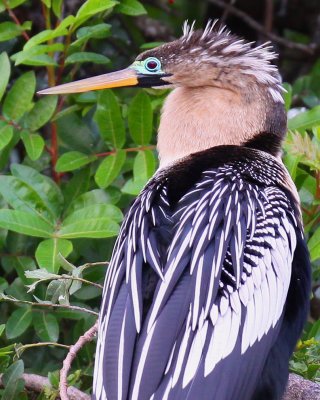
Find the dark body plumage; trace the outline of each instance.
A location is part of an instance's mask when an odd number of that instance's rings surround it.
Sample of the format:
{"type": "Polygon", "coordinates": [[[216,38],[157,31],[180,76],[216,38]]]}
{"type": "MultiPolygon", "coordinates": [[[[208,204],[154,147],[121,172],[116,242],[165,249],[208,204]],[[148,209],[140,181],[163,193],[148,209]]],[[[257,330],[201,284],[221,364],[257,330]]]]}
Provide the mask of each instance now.
{"type": "Polygon", "coordinates": [[[170,168],[158,172],[138,197],[129,211],[116,244],[106,283],[100,317],[100,336],[98,340],[94,399],[183,400],[280,400],[288,378],[288,361],[302,329],[307,314],[310,280],[310,271],[306,246],[304,242],[298,205],[287,187],[287,171],[271,154],[255,149],[253,140],[249,146],[218,146],[190,156],[170,168]]]}
{"type": "Polygon", "coordinates": [[[93,400],[280,400],[287,382],[289,359],[307,316],[310,287],[310,269],[308,252],[304,240],[297,191],[281,160],[281,145],[286,133],[286,118],[280,74],[271,62],[276,56],[267,44],[255,47],[231,34],[225,28],[215,29],[216,22],[209,21],[204,30],[193,30],[193,25],[184,24],[182,38],[141,53],[129,68],[44,90],[46,94],[80,92],[120,86],[169,87],[173,89],[163,105],[158,132],[157,148],[161,167],[132,205],[125,219],[115,246],[105,282],[100,315],[93,388],[93,400]]]}

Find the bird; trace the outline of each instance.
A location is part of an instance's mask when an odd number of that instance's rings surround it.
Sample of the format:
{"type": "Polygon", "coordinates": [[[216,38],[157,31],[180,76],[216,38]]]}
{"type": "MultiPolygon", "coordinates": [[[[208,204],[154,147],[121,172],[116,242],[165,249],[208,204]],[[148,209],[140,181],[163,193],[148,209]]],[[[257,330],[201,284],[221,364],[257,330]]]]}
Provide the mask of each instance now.
{"type": "Polygon", "coordinates": [[[93,400],[281,400],[288,378],[288,364],[308,314],[310,287],[310,261],[304,237],[298,193],[281,159],[281,145],[285,137],[287,121],[280,73],[272,62],[276,56],[268,42],[257,46],[238,37],[214,21],[209,21],[202,31],[185,22],[181,38],[141,53],[127,69],[48,88],[39,93],[73,93],[125,86],[171,89],[163,105],[157,139],[159,168],[134,201],[124,218],[106,275],[100,312],[93,386],[93,400]]]}

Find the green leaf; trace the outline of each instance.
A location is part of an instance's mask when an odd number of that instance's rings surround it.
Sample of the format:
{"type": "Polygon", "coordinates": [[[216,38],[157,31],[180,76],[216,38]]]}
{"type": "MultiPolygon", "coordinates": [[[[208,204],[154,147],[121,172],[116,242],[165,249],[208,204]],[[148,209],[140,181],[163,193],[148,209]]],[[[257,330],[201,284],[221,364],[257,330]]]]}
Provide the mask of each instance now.
{"type": "MultiPolygon", "coordinates": [[[[10,57],[14,62],[15,60],[15,65],[18,65],[26,63],[28,65],[29,62],[35,59],[37,59],[36,57],[40,55],[44,55],[48,56],[47,53],[49,53],[60,52],[64,50],[64,45],[61,43],[53,43],[55,44],[45,45],[37,45],[31,48],[32,49],[24,50],[20,51],[14,54],[10,57]]],[[[52,60],[54,64],[56,64],[54,60],[50,57],[48,58],[52,60]]]]}
{"type": "Polygon", "coordinates": [[[34,72],[31,71],[24,74],[18,78],[7,95],[4,101],[3,108],[3,113],[8,119],[12,120],[17,121],[28,111],[29,111],[32,105],[32,100],[35,90],[36,82],[34,72]]]}
{"type": "Polygon", "coordinates": [[[80,118],[76,113],[72,113],[60,118],[57,122],[58,131],[59,139],[62,145],[67,148],[71,150],[81,151],[79,152],[87,153],[89,149],[93,147],[95,143],[96,139],[93,135],[90,129],[87,125],[82,118],[80,118]]]}
{"type": "Polygon", "coordinates": [[[66,238],[79,238],[83,237],[98,238],[102,238],[116,236],[119,231],[119,225],[114,221],[118,221],[123,218],[120,210],[116,207],[111,205],[99,204],[100,205],[89,206],[75,211],[64,220],[60,230],[57,234],[59,237],[66,238]]]}
{"type": "Polygon", "coordinates": [[[42,137],[38,134],[30,133],[27,131],[22,131],[20,135],[25,147],[27,153],[30,159],[33,161],[37,160],[41,155],[43,151],[45,144],[45,143],[42,137]]]}
{"type": "Polygon", "coordinates": [[[308,111],[304,112],[303,112],[288,120],[288,129],[293,130],[303,129],[307,129],[320,124],[320,106],[317,106],[312,109],[308,111]]]}
{"type": "Polygon", "coordinates": [[[62,10],[62,6],[63,0],[52,0],[52,9],[56,17],[59,18],[61,17],[62,10]]]}
{"type": "Polygon", "coordinates": [[[150,97],[146,93],[141,91],[133,99],[129,107],[128,114],[128,122],[131,135],[136,144],[145,145],[150,143],[151,138],[152,134],[153,114],[150,97]]]}
{"type": "Polygon", "coordinates": [[[77,210],[82,209],[86,207],[91,206],[95,204],[111,204],[114,202],[115,195],[114,197],[108,192],[104,190],[100,189],[96,189],[82,194],[74,199],[70,204],[67,211],[69,211],[65,214],[68,215],[77,210]]]}
{"type": "Polygon", "coordinates": [[[36,131],[48,122],[54,113],[57,105],[58,96],[46,96],[37,101],[31,111],[27,115],[24,121],[25,126],[32,131],[36,131]]]}
{"type": "Polygon", "coordinates": [[[32,236],[47,238],[51,237],[53,233],[54,229],[53,225],[46,222],[39,217],[33,214],[24,211],[3,209],[0,212],[0,227],[16,232],[27,235],[32,236]]]}
{"type": "MultiPolygon", "coordinates": [[[[115,206],[110,204],[105,204],[97,203],[95,204],[87,205],[82,208],[76,208],[63,222],[63,226],[72,224],[82,220],[86,220],[91,218],[93,219],[101,217],[102,218],[109,218],[117,222],[122,221],[123,215],[119,208],[115,206]]],[[[91,193],[93,192],[88,192],[91,193]]]]}
{"type": "Polygon", "coordinates": [[[52,121],[56,121],[60,118],[62,118],[66,116],[75,112],[76,111],[80,110],[81,108],[78,104],[74,104],[74,105],[67,107],[60,111],[56,113],[52,119],[52,121]]]}
{"type": "Polygon", "coordinates": [[[133,179],[127,181],[122,190],[125,193],[136,195],[140,192],[145,185],[149,178],[154,174],[155,170],[155,166],[156,164],[154,154],[149,150],[145,151],[140,151],[135,158],[134,162],[133,171],[133,179]]]}
{"type": "Polygon", "coordinates": [[[68,290],[70,286],[70,282],[65,280],[54,280],[48,285],[46,295],[46,299],[51,301],[54,304],[58,302],[61,304],[65,304],[68,305],[69,303],[69,295],[68,290]]]}
{"type": "Polygon", "coordinates": [[[31,324],[32,322],[32,312],[30,307],[24,307],[14,311],[10,316],[6,324],[6,335],[8,339],[13,339],[19,336],[25,332],[31,324]]]}
{"type": "Polygon", "coordinates": [[[1,100],[7,86],[9,80],[10,74],[10,64],[9,59],[7,53],[4,52],[0,54],[0,72],[1,70],[0,79],[0,100],[1,100]]]}
{"type": "Polygon", "coordinates": [[[81,153],[77,151],[72,151],[64,154],[59,158],[57,163],[56,166],[56,171],[58,172],[62,172],[71,171],[79,168],[90,163],[96,159],[96,156],[93,155],[89,156],[85,154],[81,153]]]}
{"type": "Polygon", "coordinates": [[[87,0],[80,8],[77,13],[76,16],[76,20],[83,19],[81,20],[86,19],[96,14],[107,10],[111,8],[117,4],[118,3],[117,1],[109,0],[87,0]]]}
{"type": "Polygon", "coordinates": [[[95,180],[97,184],[100,188],[105,188],[109,186],[119,175],[126,159],[126,151],[120,150],[112,155],[106,157],[100,164],[96,172],[95,176],[95,180]]]}
{"type": "Polygon", "coordinates": [[[320,227],[318,227],[311,237],[308,242],[308,246],[309,250],[310,251],[311,261],[314,261],[320,258],[320,227]]]}
{"type": "Polygon", "coordinates": [[[25,383],[23,379],[22,378],[17,380],[16,380],[5,388],[2,394],[2,398],[6,400],[26,400],[26,399],[23,393],[20,393],[23,391],[25,383]]]}
{"type": "Polygon", "coordinates": [[[146,9],[144,7],[139,1],[135,0],[121,0],[121,2],[117,7],[117,11],[127,15],[134,16],[142,15],[147,13],[146,9]]]}
{"type": "Polygon", "coordinates": [[[53,314],[42,312],[34,312],[34,316],[33,320],[36,333],[42,341],[46,341],[57,342],[59,335],[59,326],[58,322],[56,318],[53,314]]]}
{"type": "Polygon", "coordinates": [[[33,214],[40,219],[46,222],[50,223],[54,221],[54,216],[51,211],[35,188],[31,186],[17,178],[13,176],[6,176],[2,175],[4,176],[0,176],[0,192],[3,197],[11,207],[17,210],[22,211],[33,214]]]}
{"type": "Polygon", "coordinates": [[[77,40],[72,43],[71,46],[75,46],[79,47],[90,39],[92,38],[97,39],[102,39],[106,38],[110,35],[110,31],[111,25],[103,23],[102,24],[98,24],[96,25],[83,27],[79,29],[76,33],[77,40]]]}
{"type": "Polygon", "coordinates": [[[30,167],[24,165],[16,164],[11,164],[11,170],[12,174],[30,186],[36,191],[37,191],[38,195],[42,200],[45,206],[51,213],[54,218],[60,217],[59,216],[62,208],[63,198],[62,194],[59,188],[53,180],[46,176],[41,174],[37,171],[30,167]]]}
{"type": "Polygon", "coordinates": [[[72,242],[64,239],[53,238],[49,239],[40,242],[36,250],[35,256],[38,263],[41,268],[45,268],[48,271],[54,273],[58,273],[60,264],[59,262],[58,255],[60,252],[66,258],[72,251],[73,247],[72,242]]]}
{"type": "Polygon", "coordinates": [[[25,273],[27,271],[36,269],[36,264],[32,257],[13,255],[11,255],[9,256],[2,257],[2,265],[4,266],[8,266],[12,267],[15,272],[16,272],[23,283],[24,284],[31,284],[30,280],[26,278],[25,273]]]}
{"type": "MultiPolygon", "coordinates": [[[[22,4],[26,2],[28,0],[7,0],[7,3],[11,10],[22,4]]],[[[0,3],[0,12],[6,10],[6,7],[3,1],[3,0],[0,3]]]]}
{"type": "Polygon", "coordinates": [[[10,125],[6,125],[1,128],[0,129],[0,150],[1,150],[7,146],[11,141],[13,137],[13,127],[10,125]]]}
{"type": "Polygon", "coordinates": [[[28,50],[35,46],[44,42],[49,41],[53,39],[58,37],[67,35],[68,33],[67,27],[68,28],[74,22],[75,18],[74,16],[70,15],[66,18],[53,30],[50,29],[42,31],[35,35],[30,39],[28,41],[24,46],[23,51],[28,50]]]}
{"type": "Polygon", "coordinates": [[[88,190],[90,178],[90,167],[86,167],[88,168],[84,168],[81,170],[77,171],[65,187],[64,189],[65,203],[67,206],[67,208],[69,208],[73,200],[77,198],[80,195],[88,190]]]}
{"type": "Polygon", "coordinates": [[[24,60],[24,61],[20,63],[22,64],[30,66],[56,66],[58,65],[56,61],[50,56],[46,54],[42,54],[42,55],[31,56],[25,59],[24,60]]]}
{"type": "Polygon", "coordinates": [[[30,30],[31,28],[31,24],[29,23],[25,23],[21,25],[18,25],[12,22],[4,22],[0,23],[0,42],[8,41],[9,40],[21,35],[22,32],[26,30],[30,30]]]}
{"type": "Polygon", "coordinates": [[[41,0],[43,4],[44,3],[45,4],[47,8],[51,8],[51,0],[41,0]]]}
{"type": "Polygon", "coordinates": [[[120,107],[118,101],[116,97],[110,89],[106,91],[100,91],[98,99],[97,110],[94,116],[94,119],[98,125],[100,134],[105,141],[111,142],[114,147],[119,149],[124,146],[125,140],[125,127],[123,119],[121,114],[120,107]]]}
{"type": "MultiPolygon", "coordinates": [[[[5,387],[8,388],[15,386],[15,383],[20,380],[24,371],[24,365],[22,360],[17,360],[19,361],[14,362],[4,373],[2,377],[2,381],[5,387]]],[[[6,397],[1,397],[6,400],[8,398],[6,397]]],[[[14,400],[14,398],[10,396],[11,399],[14,400]]]]}
{"type": "Polygon", "coordinates": [[[110,61],[110,59],[104,55],[91,52],[76,52],[66,58],[65,63],[66,65],[70,64],[79,63],[83,63],[88,62],[98,64],[108,64],[110,61]]]}
{"type": "Polygon", "coordinates": [[[135,158],[133,170],[134,178],[134,180],[139,181],[145,181],[145,183],[151,178],[155,171],[156,162],[155,159],[154,154],[153,152],[149,150],[144,150],[146,151],[139,151],[135,158]]]}

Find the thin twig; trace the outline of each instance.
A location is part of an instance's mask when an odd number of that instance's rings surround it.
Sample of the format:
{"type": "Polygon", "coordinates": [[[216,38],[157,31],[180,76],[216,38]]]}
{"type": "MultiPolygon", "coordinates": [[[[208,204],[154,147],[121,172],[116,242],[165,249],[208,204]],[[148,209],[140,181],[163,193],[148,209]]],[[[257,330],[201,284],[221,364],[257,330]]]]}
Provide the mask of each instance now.
{"type": "Polygon", "coordinates": [[[273,21],[274,4],[273,0],[265,0],[265,14],[264,27],[266,32],[269,33],[272,31],[273,21]]]}
{"type": "Polygon", "coordinates": [[[86,332],[81,336],[75,344],[71,346],[69,351],[66,357],[63,362],[63,367],[60,372],[60,394],[61,400],[69,400],[67,391],[68,387],[67,378],[72,363],[77,354],[82,347],[93,339],[98,329],[98,320],[87,332],[86,332]]]}
{"type": "MultiPolygon", "coordinates": [[[[153,150],[157,147],[155,145],[151,145],[149,146],[143,146],[131,148],[121,149],[122,150],[126,152],[135,152],[149,150],[153,150]]],[[[95,154],[96,157],[103,157],[111,155],[116,154],[118,150],[112,150],[112,151],[100,153],[95,154]]]]}
{"type": "MultiPolygon", "coordinates": [[[[3,2],[9,15],[15,23],[17,25],[21,27],[22,25],[20,21],[10,7],[10,6],[7,0],[3,0],[3,2]]],[[[26,41],[28,41],[30,38],[26,31],[24,30],[21,32],[26,41]]]]}
{"type": "Polygon", "coordinates": [[[221,0],[208,0],[213,4],[223,9],[228,8],[229,13],[230,13],[241,19],[248,25],[257,31],[261,33],[271,40],[281,45],[290,49],[298,50],[308,54],[313,55],[315,51],[316,46],[314,44],[306,45],[299,43],[293,42],[277,35],[271,32],[267,32],[264,27],[244,12],[229,4],[221,0]]]}
{"type": "Polygon", "coordinates": [[[108,261],[103,262],[99,261],[101,262],[96,262],[88,263],[84,264],[81,266],[83,270],[87,269],[91,267],[97,266],[101,265],[99,266],[107,266],[111,263],[108,261]]]}
{"type": "Polygon", "coordinates": [[[49,308],[53,307],[54,308],[61,308],[68,309],[76,311],[89,313],[96,316],[100,315],[96,312],[82,307],[70,305],[54,304],[40,303],[23,300],[7,297],[1,301],[7,301],[20,304],[25,304],[33,306],[49,308]]]}
{"type": "Polygon", "coordinates": [[[100,289],[103,289],[103,285],[87,280],[83,278],[71,276],[66,274],[62,274],[58,279],[67,279],[77,281],[90,285],[94,286],[100,289]]]}

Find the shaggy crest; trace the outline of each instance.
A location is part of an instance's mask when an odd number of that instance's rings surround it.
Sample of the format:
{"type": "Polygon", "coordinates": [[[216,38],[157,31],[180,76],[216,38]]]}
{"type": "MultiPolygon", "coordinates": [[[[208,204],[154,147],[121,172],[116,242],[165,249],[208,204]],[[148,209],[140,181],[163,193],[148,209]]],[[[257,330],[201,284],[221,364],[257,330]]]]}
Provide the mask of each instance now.
{"type": "Polygon", "coordinates": [[[221,68],[233,66],[243,73],[254,76],[259,83],[268,86],[268,90],[274,100],[283,103],[283,99],[281,93],[284,90],[281,84],[281,80],[276,66],[270,63],[278,56],[273,51],[269,41],[257,47],[252,47],[253,42],[248,42],[233,35],[224,26],[217,30],[214,29],[218,20],[213,21],[209,20],[204,30],[194,30],[195,21],[190,25],[187,20],[183,25],[183,35],[180,39],[182,45],[182,49],[187,51],[191,54],[198,56],[199,62],[210,62],[221,68]]]}

